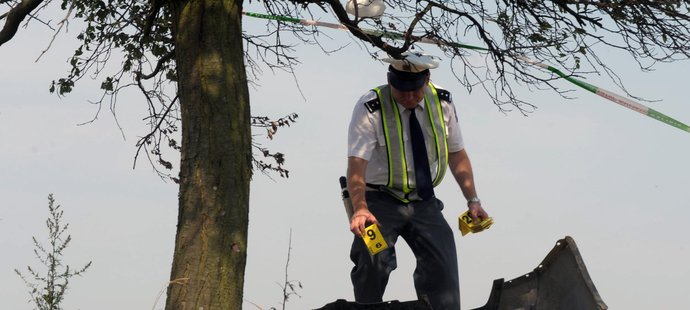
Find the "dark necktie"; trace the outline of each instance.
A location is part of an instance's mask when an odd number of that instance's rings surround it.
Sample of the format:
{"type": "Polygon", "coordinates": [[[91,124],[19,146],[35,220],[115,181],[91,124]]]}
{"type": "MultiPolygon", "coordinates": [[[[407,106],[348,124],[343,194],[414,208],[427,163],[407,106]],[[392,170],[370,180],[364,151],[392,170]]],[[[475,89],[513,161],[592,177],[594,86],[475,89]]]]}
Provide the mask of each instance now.
{"type": "Polygon", "coordinates": [[[416,117],[415,110],[413,109],[408,109],[410,113],[409,125],[412,144],[413,162],[414,160],[416,186],[417,192],[420,198],[427,200],[435,195],[434,194],[426,148],[422,129],[416,117]]]}

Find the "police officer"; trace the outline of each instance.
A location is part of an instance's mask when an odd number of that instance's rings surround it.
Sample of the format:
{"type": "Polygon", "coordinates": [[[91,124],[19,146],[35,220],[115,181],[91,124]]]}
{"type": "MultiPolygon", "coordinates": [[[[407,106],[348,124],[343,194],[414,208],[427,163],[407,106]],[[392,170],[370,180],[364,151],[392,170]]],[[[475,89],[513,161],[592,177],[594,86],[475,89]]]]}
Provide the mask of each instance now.
{"type": "Polygon", "coordinates": [[[470,214],[475,222],[488,217],[477,195],[471,165],[464,147],[456,112],[449,92],[430,82],[430,70],[438,66],[437,59],[427,54],[403,53],[403,59],[383,59],[389,63],[387,84],[377,87],[363,95],[355,106],[348,133],[348,156],[347,187],[351,197],[354,211],[350,221],[350,229],[356,235],[351,248],[351,258],[354,264],[351,274],[356,302],[371,303],[381,302],[391,272],[397,265],[394,245],[401,236],[411,248],[418,262],[413,277],[418,300],[425,300],[435,309],[460,309],[458,269],[454,233],[442,215],[443,203],[435,197],[433,187],[440,183],[446,171],[450,170],[466,199],[470,214]],[[390,248],[372,256],[361,239],[366,225],[378,224],[384,238],[390,248]]]}

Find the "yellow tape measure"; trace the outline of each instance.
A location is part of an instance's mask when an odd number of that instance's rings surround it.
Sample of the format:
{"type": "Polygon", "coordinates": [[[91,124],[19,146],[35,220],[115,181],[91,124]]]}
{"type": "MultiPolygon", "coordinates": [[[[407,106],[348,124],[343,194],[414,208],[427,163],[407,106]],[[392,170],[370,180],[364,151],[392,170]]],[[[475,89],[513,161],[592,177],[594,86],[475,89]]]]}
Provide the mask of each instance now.
{"type": "Polygon", "coordinates": [[[363,237],[364,242],[366,245],[369,251],[372,256],[388,248],[388,246],[379,229],[375,223],[365,228],[365,233],[363,237]]]}
{"type": "Polygon", "coordinates": [[[493,224],[493,220],[491,217],[483,219],[481,222],[477,223],[474,222],[469,214],[469,210],[459,216],[458,220],[459,222],[459,227],[462,237],[469,233],[477,233],[489,228],[493,224]]]}

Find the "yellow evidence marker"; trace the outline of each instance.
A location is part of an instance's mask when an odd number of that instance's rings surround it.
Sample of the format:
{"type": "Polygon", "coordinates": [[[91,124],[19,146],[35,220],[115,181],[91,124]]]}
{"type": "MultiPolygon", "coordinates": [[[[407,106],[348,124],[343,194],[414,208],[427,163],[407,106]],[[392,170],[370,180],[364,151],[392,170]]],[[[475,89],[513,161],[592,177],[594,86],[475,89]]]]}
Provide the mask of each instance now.
{"type": "Polygon", "coordinates": [[[491,217],[483,219],[480,223],[475,223],[469,214],[469,210],[459,216],[458,220],[459,222],[459,227],[462,237],[469,233],[477,233],[489,228],[493,224],[493,220],[491,217]]]}
{"type": "Polygon", "coordinates": [[[365,228],[365,236],[364,234],[363,239],[369,251],[372,256],[388,248],[388,246],[379,229],[375,223],[365,228]]]}

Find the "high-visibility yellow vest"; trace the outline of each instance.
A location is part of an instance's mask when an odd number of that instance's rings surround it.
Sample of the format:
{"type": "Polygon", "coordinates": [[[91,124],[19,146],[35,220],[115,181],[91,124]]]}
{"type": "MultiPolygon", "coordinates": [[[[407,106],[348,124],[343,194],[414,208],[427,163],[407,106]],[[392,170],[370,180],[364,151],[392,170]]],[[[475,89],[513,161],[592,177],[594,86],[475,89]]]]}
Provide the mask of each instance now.
{"type": "MultiPolygon", "coordinates": [[[[387,192],[405,203],[410,202],[409,195],[414,190],[409,186],[408,165],[406,160],[403,136],[403,127],[398,106],[393,98],[392,93],[388,84],[374,88],[380,105],[382,125],[386,144],[388,168],[388,182],[380,189],[387,192]]],[[[436,176],[433,182],[434,186],[439,185],[444,176],[448,165],[448,146],[446,132],[446,125],[444,121],[442,108],[438,91],[430,82],[425,90],[424,101],[425,109],[432,128],[435,145],[436,157],[438,161],[436,176]]]]}

